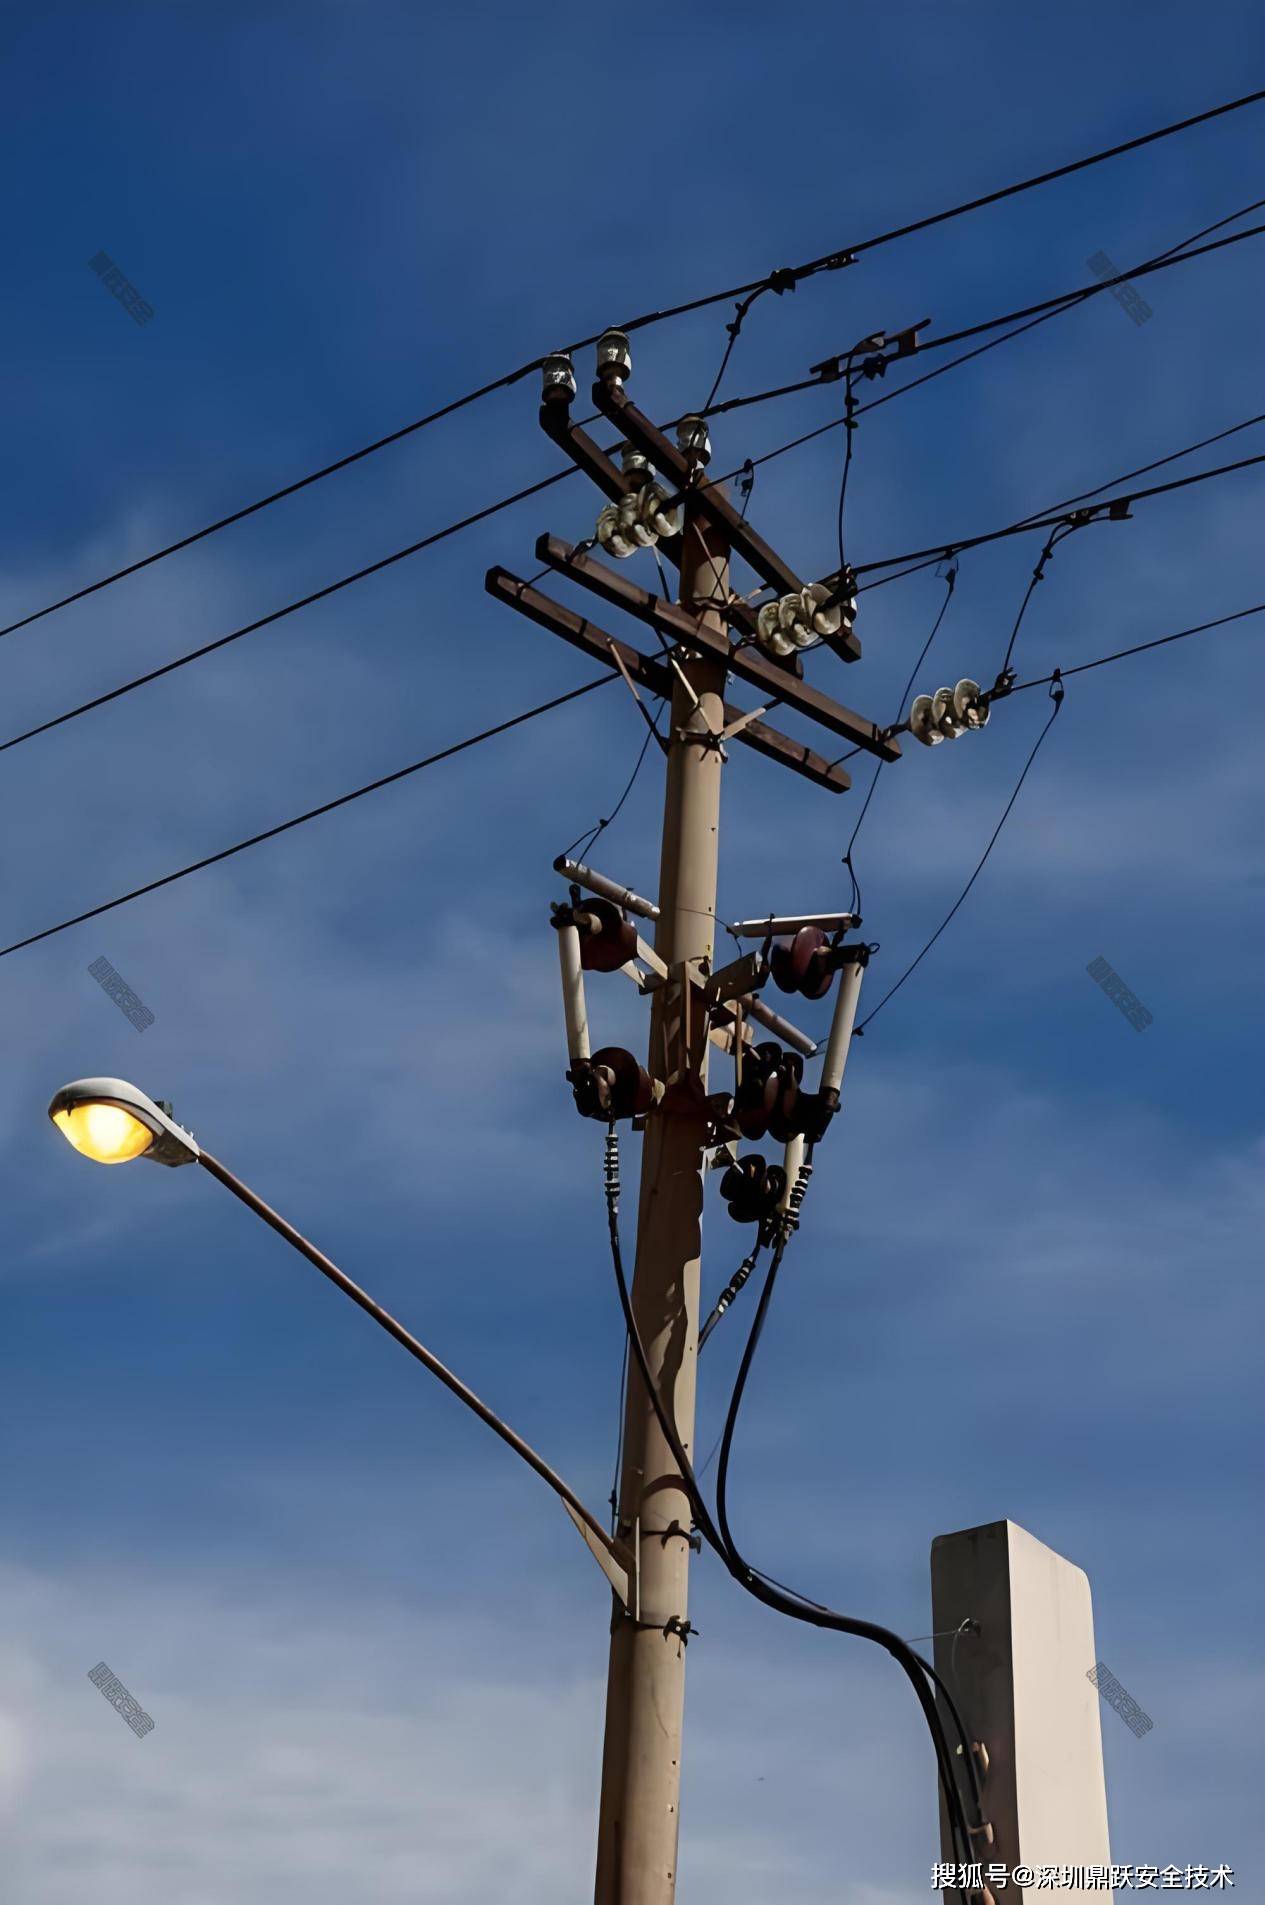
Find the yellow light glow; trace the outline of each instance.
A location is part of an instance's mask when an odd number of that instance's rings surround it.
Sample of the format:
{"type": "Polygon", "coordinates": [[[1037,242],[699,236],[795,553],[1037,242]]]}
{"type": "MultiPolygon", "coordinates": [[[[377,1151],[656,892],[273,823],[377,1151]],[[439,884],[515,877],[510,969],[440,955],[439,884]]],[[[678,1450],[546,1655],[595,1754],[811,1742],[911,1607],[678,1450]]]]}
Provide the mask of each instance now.
{"type": "Polygon", "coordinates": [[[119,1106],[101,1103],[87,1103],[54,1112],[54,1121],[73,1147],[85,1156],[104,1164],[117,1164],[140,1156],[153,1144],[155,1134],[129,1111],[119,1106]]]}

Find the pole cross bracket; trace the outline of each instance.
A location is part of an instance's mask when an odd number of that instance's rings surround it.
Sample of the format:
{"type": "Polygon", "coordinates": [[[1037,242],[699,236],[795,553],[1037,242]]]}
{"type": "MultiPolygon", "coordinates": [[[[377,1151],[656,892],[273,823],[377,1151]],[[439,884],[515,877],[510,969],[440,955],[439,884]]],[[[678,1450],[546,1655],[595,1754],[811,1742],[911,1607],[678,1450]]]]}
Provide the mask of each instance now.
{"type": "Polygon", "coordinates": [[[660,1632],[666,1640],[674,1636],[678,1639],[678,1653],[687,1646],[691,1636],[697,1635],[699,1631],[688,1619],[682,1620],[680,1616],[672,1615],[664,1621],[648,1620],[631,1615],[624,1616],[638,1631],[660,1632]]]}
{"type": "Polygon", "coordinates": [[[664,1529],[656,1531],[647,1531],[647,1533],[656,1533],[664,1546],[670,1538],[679,1537],[685,1540],[692,1551],[701,1553],[702,1543],[701,1534],[685,1530],[675,1518],[672,1523],[664,1529]]]}

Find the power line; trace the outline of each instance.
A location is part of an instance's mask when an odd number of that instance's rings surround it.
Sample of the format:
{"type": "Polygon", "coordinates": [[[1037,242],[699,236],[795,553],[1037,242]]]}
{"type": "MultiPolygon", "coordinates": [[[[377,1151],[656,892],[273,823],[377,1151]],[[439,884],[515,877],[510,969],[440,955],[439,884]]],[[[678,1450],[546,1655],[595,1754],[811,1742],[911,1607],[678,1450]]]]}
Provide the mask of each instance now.
{"type": "Polygon", "coordinates": [[[256,513],[289,496],[466,407],[530,373],[536,363],[515,370],[370,443],[234,511],[160,549],[17,620],[0,629],[0,637],[6,636],[93,594],[256,513]]]}
{"type": "MultiPolygon", "coordinates": [[[[717,1520],[735,1561],[762,1583],[799,1603],[801,1610],[812,1609],[820,1618],[816,1624],[855,1632],[857,1624],[761,1570],[752,1569],[738,1550],[728,1519],[727,1489],[729,1464],[738,1417],[753,1362],[763,1331],[788,1239],[783,1234],[774,1249],[734,1385],[722,1435],[716,1490],[717,1520]]],[[[915,1663],[937,1688],[952,1718],[958,1737],[976,1820],[981,1827],[984,1821],[978,1771],[967,1731],[954,1698],[932,1665],[911,1649],[908,1660],[892,1649],[885,1638],[883,1643],[908,1673],[915,1663]]],[[[969,1848],[972,1829],[966,1819],[960,1789],[954,1779],[954,1795],[959,1816],[954,1824],[965,1829],[965,1841],[969,1848]]],[[[793,1611],[779,1600],[772,1603],[782,1612],[793,1611]]],[[[797,1618],[812,1619],[811,1615],[800,1610],[797,1618]]]]}
{"type": "MultiPolygon", "coordinates": [[[[856,566],[854,573],[861,574],[926,558],[945,557],[1035,529],[1053,527],[1065,519],[1051,512],[1043,517],[1030,517],[982,535],[955,539],[888,558],[856,566]]],[[[1128,505],[1179,490],[1265,462],[1265,453],[1165,483],[1111,497],[1095,507],[1099,510],[1118,505],[1128,505]]]]}
{"type": "Polygon", "coordinates": [[[1053,682],[1056,677],[1063,679],[1202,633],[1225,626],[1254,615],[1265,613],[1265,602],[1209,621],[1102,656],[1085,663],[1054,671],[1049,675],[1015,684],[1006,690],[1007,696],[1053,682]]]}
{"type": "MultiPolygon", "coordinates": [[[[619,328],[630,333],[734,298],[747,300],[742,317],[756,297],[768,289],[779,293],[822,271],[842,268],[864,253],[1125,154],[1265,99],[1264,88],[1119,144],[821,256],[802,265],[777,269],[764,277],[626,320],[619,328]]],[[[154,552],[0,628],[0,637],[15,632],[222,530],[525,378],[544,364],[543,355],[533,359],[360,448],[293,481],[154,552]]],[[[570,354],[598,341],[600,331],[564,347],[570,354]]]]}
{"type": "MultiPolygon", "coordinates": [[[[1265,225],[1258,225],[1190,249],[1190,240],[1179,250],[1173,250],[1088,286],[1083,286],[931,340],[919,347],[919,352],[947,347],[1008,324],[1074,307],[1129,280],[1166,270],[1246,241],[1265,232],[1265,225]]],[[[1228,218],[1244,216],[1242,210],[1228,218]]]]}
{"type": "MultiPolygon", "coordinates": [[[[918,343],[916,357],[1012,324],[1016,328],[856,408],[858,416],[865,414],[1044,322],[1130,280],[1185,263],[1265,233],[1265,225],[1258,225],[1201,246],[1196,241],[1265,205],[1265,200],[1257,200],[1180,241],[1162,253],[1111,277],[1058,294],[1041,301],[918,343]]],[[[712,417],[838,382],[838,374],[818,371],[811,376],[731,399],[703,412],[712,417]]],[[[878,358],[883,365],[898,360],[878,358]]]]}
{"type": "Polygon", "coordinates": [[[532,484],[366,566],[229,633],[0,743],[0,753],[132,692],[289,615],[326,598],[505,509],[577,473],[570,468],[532,484]]]}
{"type": "MultiPolygon", "coordinates": [[[[179,669],[239,639],[369,577],[575,475],[574,467],[541,479],[315,591],[64,712],[0,742],[0,753],[49,731],[179,669]]],[[[1030,528],[1045,527],[1063,520],[1055,513],[1117,484],[1168,464],[1264,421],[1265,413],[1260,413],[1067,499],[989,536],[916,553],[923,557],[893,575],[881,576],[861,585],[861,593],[937,563],[963,548],[1030,528]]],[[[828,424],[754,459],[701,487],[713,487],[788,452],[827,430],[840,428],[840,420],[834,418],[828,424]]],[[[1196,481],[1245,466],[1238,462],[1182,481],[1196,481]]],[[[886,562],[861,566],[866,572],[903,560],[895,557],[886,562]]],[[[1161,492],[1171,485],[1135,494],[1129,501],[1161,492]]]]}
{"type": "MultiPolygon", "coordinates": [[[[1056,309],[1042,313],[1001,336],[990,340],[881,396],[855,408],[854,417],[859,417],[1005,343],[1057,315],[1069,305],[1061,305],[1056,309]]],[[[753,467],[775,459],[844,426],[847,418],[831,418],[825,423],[809,430],[753,460],[749,460],[753,467]]],[[[818,387],[828,381],[817,375],[807,379],[717,406],[709,414],[717,414],[728,409],[818,387]]],[[[1253,203],[1221,219],[1180,241],[1158,256],[1162,259],[1170,258],[1209,233],[1241,217],[1265,204],[1265,199],[1253,203]]],[[[1123,482],[1211,443],[1220,440],[1220,436],[1214,436],[1155,462],[1124,474],[1112,481],[1123,482]]],[[[1111,484],[1099,484],[1097,488],[1050,507],[1061,508],[1068,502],[1080,501],[1111,484]]],[[[740,472],[734,470],[712,480],[705,488],[729,481],[740,472]]],[[[1229,435],[1263,418],[1253,418],[1220,434],[1229,435]]],[[[1107,287],[1105,283],[1086,288],[1090,296],[1107,287]]],[[[919,564],[905,573],[913,573],[924,564],[919,564]]],[[[882,583],[869,583],[867,587],[882,586],[882,583]]]]}
{"type": "MultiPolygon", "coordinates": [[[[1077,300],[1040,312],[999,337],[992,338],[874,400],[863,408],[869,411],[954,369],[1052,319],[1082,300],[1077,300]]],[[[1265,200],[1257,200],[1190,235],[1147,263],[1146,269],[1157,267],[1161,261],[1174,260],[1203,238],[1265,205],[1265,200]]],[[[1087,295],[1093,295],[1122,280],[1117,279],[1086,288],[1087,295]]],[[[1142,266],[1122,277],[1142,275],[1142,266]]],[[[949,340],[930,340],[926,348],[949,340]]]]}
{"type": "Polygon", "coordinates": [[[1069,677],[1218,628],[1265,612],[1265,601],[1239,611],[1067,668],[1056,668],[1050,674],[1013,685],[1005,691],[1006,696],[1041,686],[1051,687],[1054,707],[1030,754],[1014,790],[981,858],[956,902],[929,940],[896,982],[855,1030],[854,1036],[861,1035],[872,1019],[903,985],[934,945],[963,903],[983,868],[1012,809],[1033,762],[1061,707],[1063,698],[1062,683],[1069,677]]]}
{"type": "Polygon", "coordinates": [[[378,790],[450,758],[589,693],[619,677],[613,672],[551,699],[402,768],[164,876],[0,949],[0,958],[16,952],[224,860],[378,790]]]}
{"type": "Polygon", "coordinates": [[[563,858],[570,858],[579,850],[581,859],[590,851],[598,838],[612,825],[632,791],[641,771],[651,740],[658,740],[663,745],[655,718],[648,718],[646,732],[632,771],[609,816],[599,818],[598,822],[592,829],[578,837],[564,851],[563,858]]]}
{"type": "Polygon", "coordinates": [[[1265,421],[1265,413],[1259,413],[1183,448],[1160,457],[1089,489],[1075,494],[1047,507],[1044,511],[1033,513],[1047,515],[1098,495],[1105,489],[1114,488],[1117,484],[1129,481],[1226,439],[1235,434],[1265,421]]]}
{"type": "Polygon", "coordinates": [[[1051,679],[1051,698],[1054,704],[1050,715],[1034,745],[999,821],[982,855],[958,899],[919,953],[868,1015],[854,1030],[853,1036],[860,1036],[878,1013],[901,988],[935,944],[964,902],[987,861],[1016,801],[1030,769],[1062,706],[1063,691],[1057,669],[1051,679]]]}
{"type": "MultiPolygon", "coordinates": [[[[613,1267],[628,1340],[639,1374],[662,1433],[675,1462],[699,1532],[740,1587],[774,1609],[796,1619],[875,1642],[893,1655],[914,1686],[934,1744],[944,1798],[957,1844],[969,1848],[970,1825],[955,1774],[954,1761],[940,1716],[923,1679],[932,1670],[900,1636],[882,1626],[834,1612],[791,1591],[780,1590],[740,1555],[725,1525],[719,1531],[708,1509],[672,1415],[654,1378],[633,1307],[622,1259],[618,1219],[618,1177],[612,1179],[608,1163],[607,1180],[608,1229],[613,1267]]],[[[770,1273],[774,1275],[786,1242],[783,1238],[775,1251],[770,1273]]],[[[970,1753],[969,1741],[954,1708],[965,1755],[970,1753]]],[[[608,1157],[617,1140],[614,1123],[608,1136],[608,1157]]],[[[749,1363],[751,1343],[744,1364],[749,1363]]]]}
{"type": "Polygon", "coordinates": [[[1016,642],[1024,619],[1037,587],[1043,582],[1046,570],[1059,543],[1087,524],[1074,522],[1052,529],[1043,547],[1037,563],[1033,570],[1019,610],[1012,628],[998,678],[1008,674],[1016,642]]]}
{"type": "MultiPolygon", "coordinates": [[[[1235,100],[1091,155],[958,205],[945,211],[888,231],[879,237],[848,248],[856,256],[880,245],[933,227],[939,224],[1065,177],[1215,118],[1265,99],[1265,88],[1235,100]]],[[[830,261],[829,256],[801,269],[802,275],[823,267],[830,261]]]]}
{"type": "MultiPolygon", "coordinates": [[[[1037,526],[1037,520],[1099,495],[1102,491],[1158,469],[1265,421],[1265,413],[1258,413],[1196,442],[1169,453],[1036,511],[1024,520],[1033,526],[1037,526]]],[[[884,586],[912,574],[918,573],[944,559],[947,552],[938,552],[890,575],[876,578],[859,586],[858,593],[884,586]]],[[[832,422],[830,428],[838,427],[832,422]]]]}
{"type": "MultiPolygon", "coordinates": [[[[861,891],[852,856],[861,826],[865,819],[885,763],[881,758],[876,764],[862,807],[854,826],[842,863],[848,870],[852,888],[852,899],[849,910],[857,914],[861,914],[861,891]]],[[[926,640],[903,689],[895,719],[896,724],[903,720],[906,701],[919,671],[936,638],[953,595],[957,576],[956,564],[947,572],[945,597],[926,640]]]]}

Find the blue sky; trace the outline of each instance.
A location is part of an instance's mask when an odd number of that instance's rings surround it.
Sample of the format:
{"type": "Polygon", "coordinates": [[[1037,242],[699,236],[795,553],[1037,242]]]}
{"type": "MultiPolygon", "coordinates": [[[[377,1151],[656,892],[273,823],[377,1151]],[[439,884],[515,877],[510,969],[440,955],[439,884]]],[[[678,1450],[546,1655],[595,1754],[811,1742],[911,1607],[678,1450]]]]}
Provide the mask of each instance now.
{"type": "MultiPolygon", "coordinates": [[[[590,1897],[608,1598],[567,1523],[529,1475],[296,1257],[200,1174],[79,1166],[45,1122],[50,1091],[84,1073],[133,1076],[429,1342],[600,1505],[609,1486],[620,1329],[604,1246],[599,1132],[571,1110],[548,912],[552,858],[618,796],[642,736],[615,688],[248,854],[5,959],[3,1477],[0,1764],[9,1895],[20,1905],[401,1902],[568,1904],[590,1897]],[[137,1742],[85,1678],[103,1657],[157,1722],[137,1742]],[[156,1015],[139,1035],[86,972],[104,954],[156,1015]]],[[[618,15],[570,6],[53,7],[5,12],[7,220],[1,618],[7,622],[566,339],[851,242],[1251,88],[1264,36],[1253,8],[905,6],[882,13],[792,3],[618,15]],[[156,312],[141,329],[87,267],[104,249],[156,312]]],[[[1103,1711],[1114,1858],[1234,1865],[1247,1892],[1265,1851],[1249,1757],[1260,1690],[1255,1502],[1263,1162],[1255,945],[1265,913],[1255,622],[1079,678],[964,912],[858,1046],[753,1383],[732,1488],[747,1549],[809,1592],[914,1636],[928,1632],[932,1536],[1008,1515],[1089,1572],[1101,1655],[1156,1723],[1141,1742],[1103,1711]],[[1084,972],[1103,954],[1155,1015],[1138,1035],[1084,972]]],[[[589,678],[585,662],[483,595],[490,562],[530,574],[537,534],[589,535],[597,499],[577,480],[3,758],[6,945],[589,678]]],[[[998,525],[1257,412],[1260,241],[1150,279],[1142,327],[1106,295],[862,421],[848,497],[858,562],[998,525]]],[[[933,1761],[905,1683],[874,1650],[777,1622],[703,1562],[694,1570],[680,1896],[743,1905],[890,1905],[926,1893],[936,1831],[933,1761]]],[[[555,468],[530,381],[2,643],[3,739],[290,600],[555,468]]],[[[790,380],[868,331],[930,317],[943,332],[1084,282],[1099,249],[1126,267],[1260,196],[1260,107],[885,249],[751,313],[725,392],[790,380]]],[[[1023,626],[1020,667],[1043,673],[1255,602],[1262,478],[1244,471],[1061,546],[1023,626]]],[[[857,846],[875,999],[925,940],[975,864],[1047,712],[1039,692],[1000,706],[987,730],[885,773],[857,846]]],[[[726,778],[720,909],[727,916],[843,904],[842,849],[862,795],[835,800],[738,749],[726,778]]],[[[1037,550],[1022,539],[968,556],[921,687],[995,671],[1037,550]]],[[[862,597],[862,665],[814,664],[821,686],[883,719],[941,604],[929,573],[862,597]]],[[[835,434],[760,471],[751,517],[806,575],[830,568],[840,446],[835,434]]],[[[662,417],[702,401],[723,346],[723,306],[636,338],[633,395],[662,417]]],[[[837,387],[718,421],[720,467],[772,448],[837,412],[837,387]]],[[[658,775],[647,766],[599,860],[643,892],[656,882],[658,775]]],[[[740,1344],[735,1316],[704,1359],[698,1440],[711,1445],[740,1344]]],[[[703,1286],[714,1295],[746,1245],[712,1193],[703,1286]]],[[[604,1039],[639,1042],[642,1008],[608,982],[590,1002],[604,1039]]],[[[1261,448],[1248,431],[1203,464],[1261,448]]]]}

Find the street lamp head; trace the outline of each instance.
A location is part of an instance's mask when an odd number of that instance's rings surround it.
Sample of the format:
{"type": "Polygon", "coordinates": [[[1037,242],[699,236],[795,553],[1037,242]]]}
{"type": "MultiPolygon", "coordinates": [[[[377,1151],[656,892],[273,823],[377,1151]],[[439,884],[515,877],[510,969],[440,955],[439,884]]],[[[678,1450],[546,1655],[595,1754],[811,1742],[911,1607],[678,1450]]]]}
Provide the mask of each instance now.
{"type": "Polygon", "coordinates": [[[114,1077],[75,1080],[55,1093],[49,1105],[49,1117],[77,1151],[99,1163],[115,1164],[143,1156],[171,1167],[199,1160],[200,1150],[193,1138],[169,1116],[169,1111],[128,1082],[114,1077]]]}

